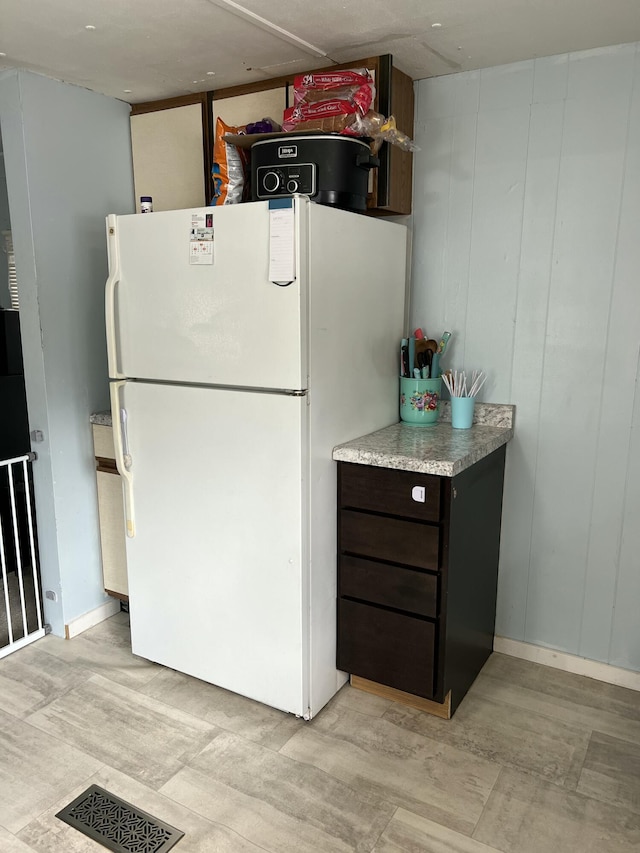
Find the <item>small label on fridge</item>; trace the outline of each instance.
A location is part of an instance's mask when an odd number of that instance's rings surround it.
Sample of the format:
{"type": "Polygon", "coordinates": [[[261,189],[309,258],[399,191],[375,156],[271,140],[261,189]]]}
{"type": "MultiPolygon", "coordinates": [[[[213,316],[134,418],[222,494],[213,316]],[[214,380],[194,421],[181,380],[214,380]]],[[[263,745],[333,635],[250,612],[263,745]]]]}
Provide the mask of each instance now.
{"type": "Polygon", "coordinates": [[[193,212],[191,218],[189,263],[198,265],[205,264],[213,264],[214,231],[213,224],[213,212],[204,213],[198,212],[193,212]]]}
{"type": "Polygon", "coordinates": [[[292,198],[269,200],[269,281],[280,284],[289,284],[295,280],[295,223],[293,202],[292,198]]]}

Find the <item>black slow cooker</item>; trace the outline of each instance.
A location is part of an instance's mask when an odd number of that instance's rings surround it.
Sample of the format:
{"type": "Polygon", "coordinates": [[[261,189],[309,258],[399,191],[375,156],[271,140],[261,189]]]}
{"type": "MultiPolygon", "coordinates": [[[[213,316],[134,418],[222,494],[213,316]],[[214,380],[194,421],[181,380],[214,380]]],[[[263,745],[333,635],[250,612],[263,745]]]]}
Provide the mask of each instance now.
{"type": "Polygon", "coordinates": [[[334,134],[287,135],[258,141],[251,146],[251,173],[252,197],[253,201],[292,196],[296,194],[303,194],[320,203],[354,211],[366,211],[369,169],[379,165],[378,159],[371,155],[369,144],[362,139],[334,134]]]}

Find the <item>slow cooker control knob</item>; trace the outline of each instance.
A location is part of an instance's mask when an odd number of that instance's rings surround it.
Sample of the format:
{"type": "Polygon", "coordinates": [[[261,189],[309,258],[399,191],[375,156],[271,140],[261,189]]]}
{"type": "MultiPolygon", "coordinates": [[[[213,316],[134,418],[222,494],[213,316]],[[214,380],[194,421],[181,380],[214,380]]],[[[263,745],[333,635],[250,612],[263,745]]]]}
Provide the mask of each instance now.
{"type": "Polygon", "coordinates": [[[293,179],[290,179],[287,184],[287,192],[294,193],[298,191],[299,187],[298,181],[293,179]]]}
{"type": "Polygon", "coordinates": [[[280,184],[280,176],[274,171],[269,171],[264,174],[263,179],[263,185],[264,189],[268,192],[275,192],[279,188],[280,184]]]}

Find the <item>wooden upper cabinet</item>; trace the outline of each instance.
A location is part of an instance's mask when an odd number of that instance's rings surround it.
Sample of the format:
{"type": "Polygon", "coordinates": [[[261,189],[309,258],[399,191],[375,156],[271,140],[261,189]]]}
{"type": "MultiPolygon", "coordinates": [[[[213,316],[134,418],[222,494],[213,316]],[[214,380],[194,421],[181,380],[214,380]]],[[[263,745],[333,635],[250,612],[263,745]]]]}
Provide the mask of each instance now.
{"type": "MultiPolygon", "coordinates": [[[[218,115],[229,125],[239,125],[269,117],[281,122],[283,109],[292,102],[292,77],[285,76],[181,98],[135,105],[132,109],[132,128],[134,168],[137,195],[151,195],[154,199],[154,210],[165,209],[156,204],[152,179],[138,180],[138,174],[143,172],[169,185],[173,179],[169,172],[173,169],[180,171],[182,160],[176,157],[176,130],[173,126],[174,116],[166,116],[167,131],[156,131],[158,135],[173,133],[172,141],[167,143],[163,151],[160,141],[151,147],[140,143],[141,133],[134,124],[136,117],[161,110],[177,110],[189,104],[200,106],[202,118],[201,133],[196,135],[202,144],[202,156],[193,154],[194,163],[182,164],[190,173],[190,186],[196,173],[204,168],[204,203],[208,204],[212,196],[211,169],[215,119],[218,115]],[[163,154],[164,159],[158,163],[158,153],[163,154]],[[151,184],[151,189],[143,188],[142,183],[151,184]]],[[[411,213],[412,197],[412,154],[385,142],[379,152],[380,166],[372,171],[367,207],[372,215],[399,215],[411,213]]],[[[375,110],[387,117],[393,114],[398,128],[411,138],[413,134],[414,106],[413,82],[410,77],[393,67],[391,55],[387,54],[330,66],[331,69],[367,67],[374,76],[376,88],[375,110]]],[[[194,147],[194,133],[190,132],[188,149],[182,148],[185,159],[194,147]]]]}
{"type": "MultiPolygon", "coordinates": [[[[376,207],[379,213],[394,214],[410,214],[412,207],[413,154],[394,145],[384,144],[381,151],[381,163],[376,207]]],[[[388,73],[390,81],[387,109],[380,109],[386,116],[394,115],[398,129],[412,139],[414,134],[414,92],[412,78],[392,66],[390,54],[382,58],[388,60],[389,66],[388,73]]]]}

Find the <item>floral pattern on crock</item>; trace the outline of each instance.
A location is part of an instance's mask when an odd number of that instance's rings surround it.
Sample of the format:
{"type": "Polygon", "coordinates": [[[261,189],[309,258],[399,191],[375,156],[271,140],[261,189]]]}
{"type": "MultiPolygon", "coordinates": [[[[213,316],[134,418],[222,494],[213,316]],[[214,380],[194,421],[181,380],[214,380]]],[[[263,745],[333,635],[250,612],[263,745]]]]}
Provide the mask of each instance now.
{"type": "MultiPolygon", "coordinates": [[[[437,392],[433,392],[425,391],[426,392],[412,394],[409,398],[409,403],[411,408],[421,412],[424,411],[435,411],[438,407],[439,396],[437,392]]],[[[404,407],[406,403],[406,397],[404,393],[401,396],[401,403],[404,407]]]]}

